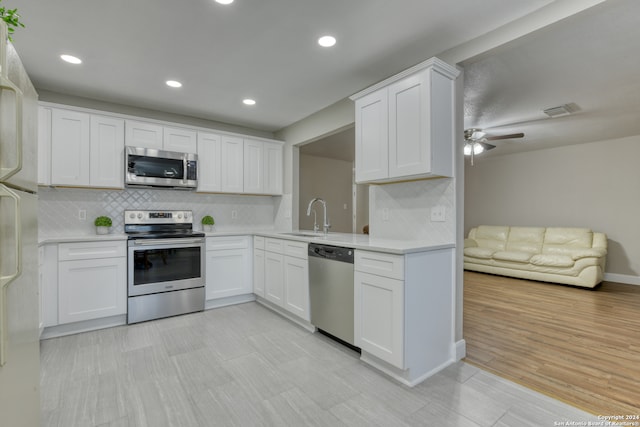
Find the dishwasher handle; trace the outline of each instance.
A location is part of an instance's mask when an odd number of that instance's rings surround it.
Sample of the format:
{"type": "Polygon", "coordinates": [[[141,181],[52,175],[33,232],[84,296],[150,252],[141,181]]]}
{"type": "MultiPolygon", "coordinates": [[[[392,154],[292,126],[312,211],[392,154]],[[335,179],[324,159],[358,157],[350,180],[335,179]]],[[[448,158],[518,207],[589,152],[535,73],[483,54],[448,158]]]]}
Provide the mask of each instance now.
{"type": "Polygon", "coordinates": [[[308,256],[311,257],[326,259],[326,260],[342,262],[353,264],[354,262],[354,249],[350,248],[310,243],[308,249],[308,256]]]}

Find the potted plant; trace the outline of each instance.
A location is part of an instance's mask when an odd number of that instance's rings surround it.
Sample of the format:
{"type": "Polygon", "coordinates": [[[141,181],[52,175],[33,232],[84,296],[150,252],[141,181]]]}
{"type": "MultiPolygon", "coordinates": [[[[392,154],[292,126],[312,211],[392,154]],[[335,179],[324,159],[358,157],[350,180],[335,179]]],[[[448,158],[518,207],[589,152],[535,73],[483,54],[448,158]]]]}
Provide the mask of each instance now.
{"type": "Polygon", "coordinates": [[[17,9],[10,9],[0,5],[0,16],[7,26],[8,38],[9,41],[13,41],[12,36],[16,28],[24,28],[25,26],[20,20],[21,16],[18,14],[17,9]]]}
{"type": "Polygon", "coordinates": [[[213,226],[215,223],[213,216],[207,215],[202,218],[201,222],[203,226],[203,230],[208,232],[213,231],[213,226]]]}
{"type": "Polygon", "coordinates": [[[112,221],[110,217],[106,216],[100,216],[95,219],[94,224],[96,227],[96,233],[100,235],[108,234],[112,225],[112,221]]]}

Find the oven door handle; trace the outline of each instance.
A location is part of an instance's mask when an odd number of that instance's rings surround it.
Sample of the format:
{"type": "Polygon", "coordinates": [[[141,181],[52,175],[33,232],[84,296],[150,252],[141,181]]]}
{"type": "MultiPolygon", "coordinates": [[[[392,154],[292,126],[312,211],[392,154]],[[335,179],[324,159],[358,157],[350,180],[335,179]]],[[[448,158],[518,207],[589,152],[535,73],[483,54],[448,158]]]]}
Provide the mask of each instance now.
{"type": "Polygon", "coordinates": [[[171,245],[175,246],[187,244],[200,244],[204,242],[203,238],[191,239],[187,239],[179,238],[177,239],[153,239],[135,240],[134,243],[137,246],[144,246],[167,245],[171,245]]]}

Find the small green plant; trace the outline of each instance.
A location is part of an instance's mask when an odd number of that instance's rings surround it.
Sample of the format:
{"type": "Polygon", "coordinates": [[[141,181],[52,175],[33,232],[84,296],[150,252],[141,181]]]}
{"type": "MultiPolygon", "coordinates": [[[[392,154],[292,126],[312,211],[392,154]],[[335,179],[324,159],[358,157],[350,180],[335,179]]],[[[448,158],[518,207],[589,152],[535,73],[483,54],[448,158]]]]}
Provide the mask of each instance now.
{"type": "Polygon", "coordinates": [[[213,225],[215,224],[213,216],[207,215],[203,217],[201,221],[203,225],[213,225]]]}
{"type": "Polygon", "coordinates": [[[20,21],[21,17],[17,10],[18,9],[10,9],[0,6],[0,15],[7,25],[8,33],[8,40],[13,41],[12,35],[17,27],[25,28],[25,25],[20,21]]]}
{"type": "Polygon", "coordinates": [[[94,224],[96,226],[111,227],[112,225],[112,219],[106,216],[100,216],[95,219],[94,224]]]}

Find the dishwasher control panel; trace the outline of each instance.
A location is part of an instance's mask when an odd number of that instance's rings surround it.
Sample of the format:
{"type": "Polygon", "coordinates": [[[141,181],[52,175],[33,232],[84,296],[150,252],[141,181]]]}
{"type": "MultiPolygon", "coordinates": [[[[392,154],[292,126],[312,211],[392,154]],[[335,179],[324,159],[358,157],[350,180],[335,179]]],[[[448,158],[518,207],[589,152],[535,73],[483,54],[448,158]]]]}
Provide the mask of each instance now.
{"type": "Polygon", "coordinates": [[[349,263],[354,264],[354,248],[349,248],[311,243],[309,244],[308,253],[309,257],[323,258],[329,260],[349,263]]]}

